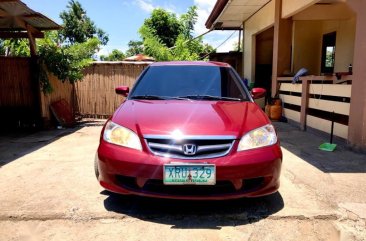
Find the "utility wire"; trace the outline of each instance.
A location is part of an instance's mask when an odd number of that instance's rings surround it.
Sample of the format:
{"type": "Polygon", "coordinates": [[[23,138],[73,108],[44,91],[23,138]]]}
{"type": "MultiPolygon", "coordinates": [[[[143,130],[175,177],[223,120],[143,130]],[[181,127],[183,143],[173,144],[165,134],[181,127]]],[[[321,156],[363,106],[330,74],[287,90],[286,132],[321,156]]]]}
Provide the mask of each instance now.
{"type": "Polygon", "coordinates": [[[230,39],[237,31],[236,29],[231,35],[227,38],[219,45],[215,48],[209,53],[202,57],[201,60],[205,59],[205,58],[215,51],[230,39]]]}
{"type": "MultiPolygon", "coordinates": [[[[201,37],[211,32],[212,31],[214,30],[212,29],[211,29],[207,31],[202,34],[199,35],[195,37],[184,42],[184,44],[185,44],[196,39],[201,37]]],[[[177,47],[175,45],[171,47],[168,49],[173,49],[177,47]]]]}

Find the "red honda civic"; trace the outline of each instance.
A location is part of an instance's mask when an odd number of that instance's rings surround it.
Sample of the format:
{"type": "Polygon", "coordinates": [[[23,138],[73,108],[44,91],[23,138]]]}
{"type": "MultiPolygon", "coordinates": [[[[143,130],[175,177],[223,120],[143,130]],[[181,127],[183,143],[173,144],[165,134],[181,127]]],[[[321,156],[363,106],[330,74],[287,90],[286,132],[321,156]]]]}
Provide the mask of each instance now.
{"type": "Polygon", "coordinates": [[[234,69],[227,64],[216,62],[157,62],[145,69],[130,92],[128,87],[116,87],[116,93],[127,97],[103,128],[95,161],[95,173],[101,185],[108,190],[115,193],[174,199],[228,199],[244,197],[254,197],[268,195],[278,190],[282,159],[282,154],[276,132],[270,121],[253,99],[263,97],[265,93],[265,89],[255,88],[249,92],[234,69]]]}

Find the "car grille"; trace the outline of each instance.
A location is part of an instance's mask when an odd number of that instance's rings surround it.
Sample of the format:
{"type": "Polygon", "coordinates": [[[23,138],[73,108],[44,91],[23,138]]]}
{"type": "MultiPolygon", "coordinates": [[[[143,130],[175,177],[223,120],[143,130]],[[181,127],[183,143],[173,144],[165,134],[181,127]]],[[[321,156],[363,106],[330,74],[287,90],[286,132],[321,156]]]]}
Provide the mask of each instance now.
{"type": "Polygon", "coordinates": [[[230,151],[232,147],[235,140],[235,136],[188,136],[181,140],[175,140],[168,136],[153,136],[145,136],[145,140],[150,150],[154,155],[173,158],[182,159],[195,159],[214,158],[223,156],[227,155],[230,151]]]}
{"type": "Polygon", "coordinates": [[[264,177],[261,177],[249,179],[243,179],[243,186],[238,190],[235,189],[231,181],[225,180],[218,180],[215,185],[207,185],[203,186],[197,185],[164,185],[162,180],[152,179],[147,180],[143,187],[139,187],[136,183],[136,178],[118,175],[117,174],[116,178],[118,185],[124,188],[135,192],[155,194],[165,195],[182,196],[201,196],[224,195],[229,195],[242,194],[255,191],[262,187],[265,183],[264,177]]]}

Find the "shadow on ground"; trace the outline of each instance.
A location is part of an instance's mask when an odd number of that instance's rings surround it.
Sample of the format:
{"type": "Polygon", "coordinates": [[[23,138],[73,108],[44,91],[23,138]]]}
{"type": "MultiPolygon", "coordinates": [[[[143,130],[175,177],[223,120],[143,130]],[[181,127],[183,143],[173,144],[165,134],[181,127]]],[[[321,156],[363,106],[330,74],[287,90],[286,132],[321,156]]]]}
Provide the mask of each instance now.
{"type": "Polygon", "coordinates": [[[105,123],[101,121],[94,121],[90,120],[88,121],[84,121],[78,122],[76,126],[72,128],[56,129],[41,131],[27,130],[23,130],[9,131],[5,134],[0,134],[0,168],[5,165],[21,157],[37,150],[57,140],[62,137],[73,133],[79,130],[83,127],[88,126],[101,126],[105,123]]]}
{"type": "Polygon", "coordinates": [[[228,226],[243,225],[259,221],[283,209],[284,203],[281,194],[277,192],[266,197],[256,198],[251,198],[222,201],[198,201],[176,200],[171,200],[147,198],[132,196],[124,196],[103,191],[102,193],[108,197],[104,200],[104,205],[107,210],[137,218],[142,220],[147,221],[170,225],[174,228],[181,229],[220,229],[224,226],[228,226]]]}
{"type": "MultiPolygon", "coordinates": [[[[274,124],[276,127],[281,142],[281,146],[292,153],[325,173],[366,173],[366,155],[352,151],[343,143],[338,140],[336,143],[338,147],[332,152],[323,151],[318,149],[319,145],[325,142],[329,142],[329,137],[320,135],[310,132],[305,132],[287,123],[275,122],[274,124]]],[[[292,160],[284,160],[288,162],[292,160]]]]}

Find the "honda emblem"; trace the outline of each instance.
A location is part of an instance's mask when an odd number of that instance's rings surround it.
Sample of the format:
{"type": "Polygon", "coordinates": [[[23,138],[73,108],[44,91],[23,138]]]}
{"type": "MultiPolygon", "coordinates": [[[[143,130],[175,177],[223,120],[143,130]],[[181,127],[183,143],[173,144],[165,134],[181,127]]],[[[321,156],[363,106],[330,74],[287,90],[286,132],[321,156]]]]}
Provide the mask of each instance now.
{"type": "Polygon", "coordinates": [[[195,155],[197,150],[197,146],[194,144],[184,144],[183,147],[183,151],[185,155],[195,155]]]}

